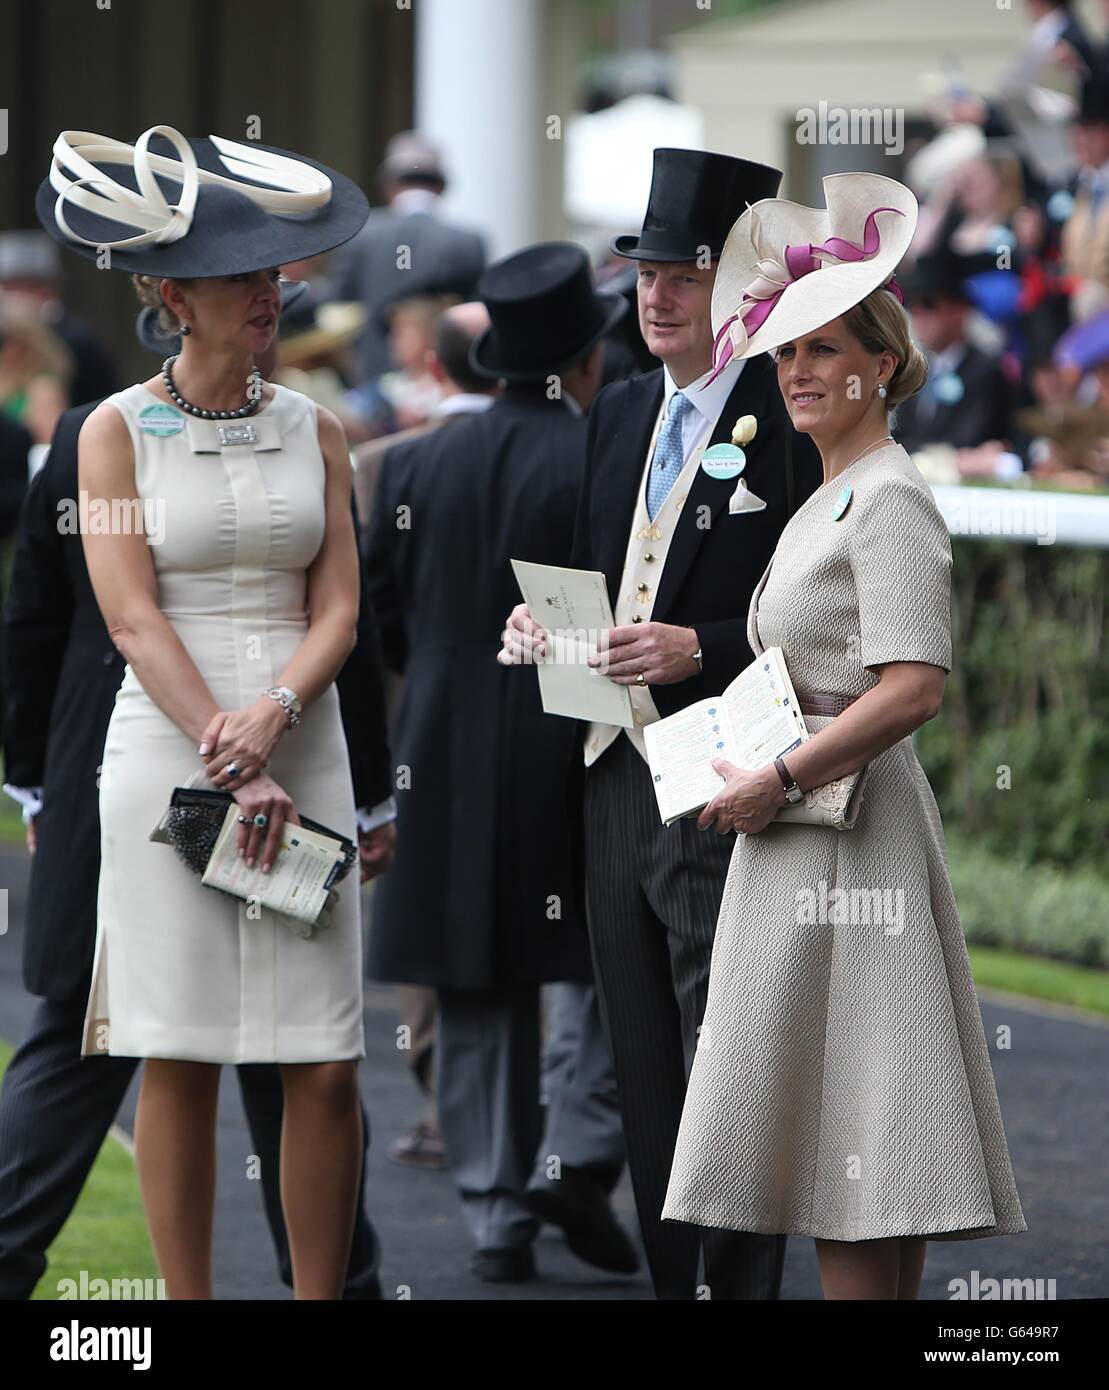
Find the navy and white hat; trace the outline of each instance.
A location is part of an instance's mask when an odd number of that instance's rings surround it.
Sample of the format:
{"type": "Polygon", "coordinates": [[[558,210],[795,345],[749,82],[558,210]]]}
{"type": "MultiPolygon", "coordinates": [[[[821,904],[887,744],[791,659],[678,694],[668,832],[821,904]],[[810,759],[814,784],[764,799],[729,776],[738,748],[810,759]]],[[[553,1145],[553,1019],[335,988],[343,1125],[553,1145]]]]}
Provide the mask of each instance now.
{"type": "Polygon", "coordinates": [[[133,145],[85,131],[63,131],[55,142],[50,172],[37,191],[35,212],[51,237],[87,259],[95,259],[107,248],[112,268],[131,273],[186,278],[244,273],[305,259],[346,243],[362,227],[370,211],[364,194],[353,181],[322,164],[279,148],[210,137],[187,139],[173,127],[159,125],[146,130],[133,145]]]}

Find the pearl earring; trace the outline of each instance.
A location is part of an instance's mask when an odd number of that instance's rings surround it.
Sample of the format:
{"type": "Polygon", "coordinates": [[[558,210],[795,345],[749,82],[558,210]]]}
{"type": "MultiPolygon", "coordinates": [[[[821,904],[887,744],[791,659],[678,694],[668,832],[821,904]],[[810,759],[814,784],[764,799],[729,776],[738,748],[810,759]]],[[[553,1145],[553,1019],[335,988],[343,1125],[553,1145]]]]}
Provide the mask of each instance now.
{"type": "Polygon", "coordinates": [[[885,385],[881,384],[878,389],[878,394],[881,399],[885,399],[887,396],[887,389],[885,385]]]}

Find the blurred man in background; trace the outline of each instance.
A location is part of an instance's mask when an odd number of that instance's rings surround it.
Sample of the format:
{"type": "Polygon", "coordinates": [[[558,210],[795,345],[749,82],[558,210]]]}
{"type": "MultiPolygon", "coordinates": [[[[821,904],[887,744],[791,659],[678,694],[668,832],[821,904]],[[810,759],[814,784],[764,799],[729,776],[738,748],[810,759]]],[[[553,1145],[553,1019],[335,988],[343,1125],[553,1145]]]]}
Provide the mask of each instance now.
{"type": "Polygon", "coordinates": [[[482,235],[444,221],[438,203],[448,184],[439,149],[415,132],[405,132],[390,140],[381,171],[382,186],[387,207],[373,211],[361,232],[335,255],[331,268],[337,298],[360,301],[367,309],[368,321],[359,345],[362,380],[379,377],[393,366],[386,327],[379,316],[383,304],[433,281],[467,285],[463,297],[467,299],[485,264],[486,252],[482,235]]]}

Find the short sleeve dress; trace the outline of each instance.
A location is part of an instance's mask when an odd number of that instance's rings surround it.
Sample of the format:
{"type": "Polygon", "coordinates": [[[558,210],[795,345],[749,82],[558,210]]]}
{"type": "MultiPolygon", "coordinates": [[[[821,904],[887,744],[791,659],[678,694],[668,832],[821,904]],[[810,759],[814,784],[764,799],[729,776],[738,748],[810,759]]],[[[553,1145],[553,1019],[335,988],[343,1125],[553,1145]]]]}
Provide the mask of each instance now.
{"type": "MultiPolygon", "coordinates": [[[[328,924],[308,939],[293,933],[284,918],[206,887],[169,846],[149,839],[173,791],[202,765],[195,743],[154,703],[128,664],[109,721],[100,777],[101,865],[93,984],[86,1017],[83,1053],[223,1062],[316,1062],[364,1056],[360,908],[356,870],[342,884],[328,924]]],[[[158,603],[222,709],[243,709],[274,684],[308,631],[307,572],[324,538],[326,465],[319,445],[316,406],[306,397],[281,386],[263,409],[233,429],[183,414],[137,384],[107,399],[126,422],[134,449],[136,484],[157,581],[158,603]]],[[[280,739],[267,770],[292,797],[296,810],[354,839],[354,793],[337,692],[333,684],[280,739]]]]}
{"type": "MultiPolygon", "coordinates": [[[[900,1236],[952,1239],[1016,1233],[1026,1229],[1008,1153],[988,1051],[948,871],[939,809],[907,737],[872,762],[858,819],[850,831],[782,823],[736,840],[718,918],[707,1004],[681,1121],[663,1217],[713,1227],[851,1241],[900,1236]]],[[[929,488],[904,450],[896,443],[866,456],[812,494],[789,522],[751,602],[748,633],[754,652],[780,645],[798,695],[862,695],[878,681],[870,666],[903,660],[950,668],[950,540],[929,488]]],[[[831,721],[815,715],[806,719],[814,733],[831,721]]]]}

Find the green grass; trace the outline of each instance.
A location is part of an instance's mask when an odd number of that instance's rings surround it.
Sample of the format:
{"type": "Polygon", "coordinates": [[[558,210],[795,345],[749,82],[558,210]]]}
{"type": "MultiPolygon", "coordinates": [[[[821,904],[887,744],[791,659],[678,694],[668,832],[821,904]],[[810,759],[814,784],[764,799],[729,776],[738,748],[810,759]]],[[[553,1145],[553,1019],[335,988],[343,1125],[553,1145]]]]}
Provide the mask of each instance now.
{"type": "Polygon", "coordinates": [[[975,985],[1047,1001],[1063,1004],[1109,1017],[1109,972],[1091,969],[1016,952],[971,945],[968,949],[975,985]]]}
{"type": "MultiPolygon", "coordinates": [[[[74,1212],[48,1251],[48,1268],[32,1295],[35,1300],[56,1300],[59,1281],[68,1277],[79,1282],[81,1269],[87,1271],[88,1279],[156,1279],[158,1273],[148,1239],[136,1173],[131,1157],[113,1137],[107,1137],[74,1212]]],[[[13,1054],[11,1048],[0,1040],[0,1075],[13,1054]]]]}

